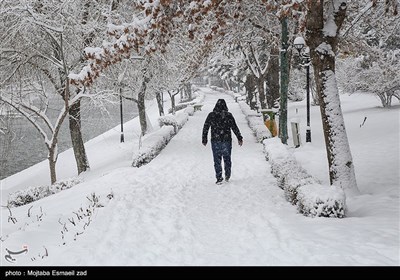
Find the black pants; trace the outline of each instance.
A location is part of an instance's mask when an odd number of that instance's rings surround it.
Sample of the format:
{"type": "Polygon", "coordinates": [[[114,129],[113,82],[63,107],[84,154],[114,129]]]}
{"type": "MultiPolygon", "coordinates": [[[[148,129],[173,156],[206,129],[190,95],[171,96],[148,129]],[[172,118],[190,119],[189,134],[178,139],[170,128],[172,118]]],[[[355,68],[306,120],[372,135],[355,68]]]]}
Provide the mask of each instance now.
{"type": "Polygon", "coordinates": [[[218,179],[222,178],[222,158],[224,161],[225,177],[228,178],[231,176],[231,157],[232,143],[231,141],[227,142],[211,142],[213,154],[214,162],[214,167],[216,175],[217,180],[218,179]]]}

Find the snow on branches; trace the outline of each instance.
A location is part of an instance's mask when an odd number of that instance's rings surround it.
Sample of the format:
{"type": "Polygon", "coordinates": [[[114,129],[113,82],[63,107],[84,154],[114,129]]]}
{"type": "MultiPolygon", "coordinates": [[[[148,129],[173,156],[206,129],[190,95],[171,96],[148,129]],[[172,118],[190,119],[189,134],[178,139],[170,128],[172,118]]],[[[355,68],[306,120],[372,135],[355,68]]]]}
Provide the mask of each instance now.
{"type": "Polygon", "coordinates": [[[302,1],[298,0],[267,1],[263,0],[254,1],[244,0],[195,0],[191,1],[179,0],[163,0],[157,1],[149,0],[137,2],[133,4],[134,15],[132,15],[133,20],[127,23],[109,24],[107,33],[112,37],[108,42],[104,43],[102,47],[92,48],[86,48],[84,52],[88,64],[78,73],[69,73],[70,83],[79,86],[90,86],[104,69],[125,59],[130,57],[131,52],[144,53],[148,54],[158,51],[164,52],[171,38],[180,33],[186,33],[190,39],[194,39],[196,34],[200,34],[206,41],[212,40],[219,35],[224,35],[227,28],[231,28],[247,18],[243,10],[246,5],[258,5],[267,11],[274,12],[279,17],[291,15],[297,17],[302,1]]]}

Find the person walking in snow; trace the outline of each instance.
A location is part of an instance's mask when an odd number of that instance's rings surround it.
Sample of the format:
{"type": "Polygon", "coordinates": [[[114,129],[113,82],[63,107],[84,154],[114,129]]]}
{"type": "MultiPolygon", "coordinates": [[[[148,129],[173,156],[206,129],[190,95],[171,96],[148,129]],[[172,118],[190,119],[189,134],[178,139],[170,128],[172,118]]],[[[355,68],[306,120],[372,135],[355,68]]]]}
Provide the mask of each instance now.
{"type": "Polygon", "coordinates": [[[204,123],[202,135],[202,143],[205,147],[207,144],[207,140],[208,132],[211,126],[211,144],[214,161],[214,167],[217,181],[216,184],[221,184],[223,180],[222,173],[222,157],[224,161],[225,179],[228,182],[231,176],[231,156],[232,144],[231,129],[238,139],[238,143],[241,147],[243,143],[243,138],[232,114],[228,112],[228,108],[224,99],[219,99],[216,104],[212,112],[209,113],[204,123]]]}

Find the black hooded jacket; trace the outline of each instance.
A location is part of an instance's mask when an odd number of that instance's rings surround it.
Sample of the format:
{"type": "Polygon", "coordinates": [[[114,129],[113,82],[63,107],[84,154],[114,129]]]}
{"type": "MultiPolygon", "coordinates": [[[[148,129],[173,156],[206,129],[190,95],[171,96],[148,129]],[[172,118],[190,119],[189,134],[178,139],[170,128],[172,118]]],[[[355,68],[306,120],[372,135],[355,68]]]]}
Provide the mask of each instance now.
{"type": "Polygon", "coordinates": [[[228,110],[226,103],[224,99],[219,99],[216,104],[212,112],[209,113],[204,124],[203,128],[202,139],[202,143],[207,143],[207,137],[209,128],[211,127],[211,141],[214,142],[220,141],[225,142],[227,141],[232,142],[231,131],[232,129],[238,140],[242,142],[242,137],[238,127],[232,114],[228,110]]]}

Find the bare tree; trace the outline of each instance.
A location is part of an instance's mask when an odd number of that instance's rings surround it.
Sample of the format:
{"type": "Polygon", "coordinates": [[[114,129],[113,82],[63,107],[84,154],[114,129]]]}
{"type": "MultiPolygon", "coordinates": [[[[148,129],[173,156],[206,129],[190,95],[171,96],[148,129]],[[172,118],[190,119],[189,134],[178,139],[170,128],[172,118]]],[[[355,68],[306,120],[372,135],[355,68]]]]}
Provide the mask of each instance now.
{"type": "MultiPolygon", "coordinates": [[[[0,99],[14,108],[31,122],[43,137],[46,146],[49,151],[49,159],[51,183],[56,182],[56,173],[55,168],[58,152],[57,145],[59,131],[64,120],[70,113],[71,129],[75,154],[79,173],[84,171],[89,167],[80,132],[80,100],[87,96],[91,98],[97,96],[91,94],[85,89],[71,89],[68,74],[74,67],[78,67],[82,59],[80,48],[90,41],[88,38],[92,38],[94,29],[87,28],[90,6],[87,1],[81,2],[82,6],[68,2],[62,3],[63,10],[54,2],[36,2],[20,6],[18,1],[2,1],[1,8],[4,12],[1,16],[4,23],[1,41],[1,49],[2,63],[0,67],[0,85],[2,92],[0,99]],[[47,113],[50,101],[58,97],[62,99],[57,118],[53,123],[47,113]]],[[[101,10],[93,10],[90,14],[93,18],[91,22],[95,22],[101,14],[101,10]]]]}
{"type": "MultiPolygon", "coordinates": [[[[7,175],[7,166],[9,166],[8,162],[12,158],[13,152],[13,147],[12,143],[15,141],[16,135],[14,131],[12,122],[14,115],[8,106],[0,102],[0,170],[4,171],[7,175]]],[[[0,178],[4,176],[4,172],[0,178]]]]}
{"type": "Polygon", "coordinates": [[[339,46],[342,54],[338,59],[338,76],[339,74],[338,84],[341,89],[349,93],[357,92],[367,92],[377,95],[380,100],[383,107],[390,107],[393,99],[400,100],[400,16],[397,11],[398,7],[394,6],[397,2],[376,3],[369,1],[362,1],[359,3],[352,3],[348,9],[350,16],[345,27],[342,40],[339,46]]]}

